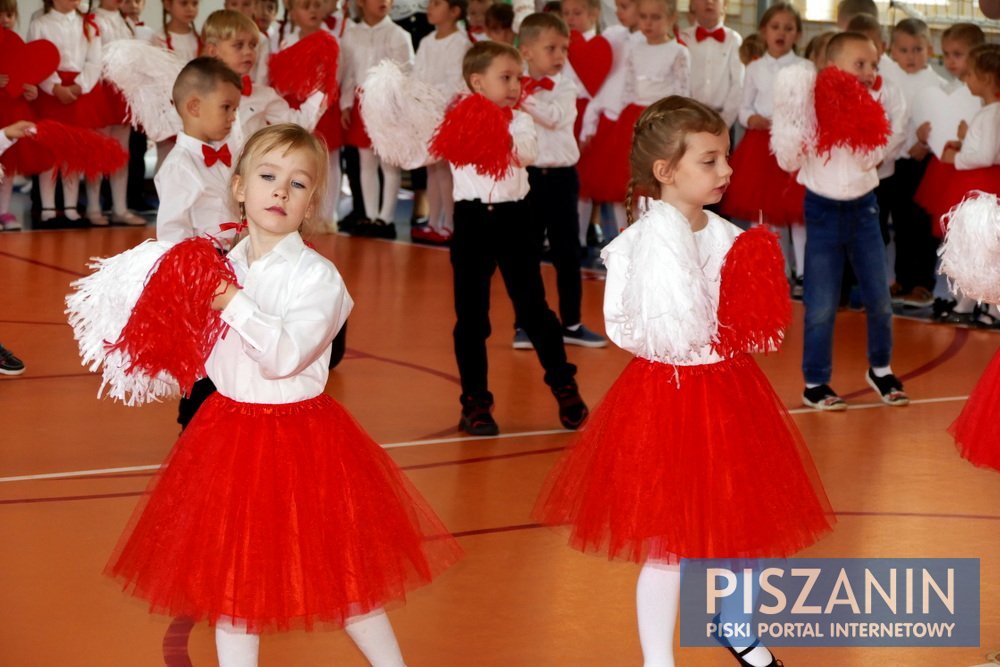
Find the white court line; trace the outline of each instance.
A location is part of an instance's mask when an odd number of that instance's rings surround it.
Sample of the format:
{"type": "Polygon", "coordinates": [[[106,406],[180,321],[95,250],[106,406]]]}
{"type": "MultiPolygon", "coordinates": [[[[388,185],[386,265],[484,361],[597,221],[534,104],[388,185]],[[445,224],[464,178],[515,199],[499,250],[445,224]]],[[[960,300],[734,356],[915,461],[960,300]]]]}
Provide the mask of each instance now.
{"type": "MultiPolygon", "coordinates": [[[[553,429],[499,434],[498,436],[461,436],[382,444],[382,448],[389,449],[484,440],[491,440],[538,436],[559,435],[568,435],[572,432],[562,429],[553,429]]],[[[160,464],[151,465],[98,469],[41,474],[0,477],[0,483],[95,476],[107,474],[154,471],[160,468],[160,464]]],[[[962,401],[968,399],[967,395],[910,400],[910,405],[916,405],[962,401]]],[[[847,412],[863,409],[890,407],[880,403],[865,403],[861,404],[851,404],[847,412]]],[[[804,407],[789,410],[789,414],[820,414],[824,412],[812,408],[804,407]]]]}

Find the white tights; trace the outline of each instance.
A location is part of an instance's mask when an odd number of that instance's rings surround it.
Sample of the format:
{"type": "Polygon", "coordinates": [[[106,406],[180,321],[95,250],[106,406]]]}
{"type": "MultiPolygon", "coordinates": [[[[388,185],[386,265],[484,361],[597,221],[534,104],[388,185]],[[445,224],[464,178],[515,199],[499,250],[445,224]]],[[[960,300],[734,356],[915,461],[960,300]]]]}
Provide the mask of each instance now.
{"type": "MultiPolygon", "coordinates": [[[[345,630],[368,661],[374,667],[406,667],[390,623],[384,611],[379,610],[367,615],[353,618],[345,624],[345,630]]],[[[230,622],[220,620],[216,625],[215,636],[219,667],[257,667],[259,652],[259,635],[247,633],[243,628],[234,625],[230,622]]]]}
{"type": "Polygon", "coordinates": [[[327,188],[321,212],[320,217],[327,221],[336,222],[338,218],[338,211],[342,181],[342,173],[340,161],[340,150],[330,150],[327,183],[327,188]]]}
{"type": "MultiPolygon", "coordinates": [[[[112,198],[112,212],[117,215],[121,215],[127,212],[127,200],[128,164],[111,174],[109,178],[112,198]]],[[[100,195],[101,177],[86,181],[87,199],[87,213],[100,213],[101,209],[100,202],[100,195]]],[[[130,132],[129,125],[112,125],[102,129],[101,133],[112,138],[127,152],[130,132]]]]}
{"type": "Polygon", "coordinates": [[[12,174],[5,177],[0,177],[0,214],[9,213],[12,196],[13,184],[13,180],[14,176],[12,174]]]}
{"type": "MultiPolygon", "coordinates": [[[[43,217],[54,217],[56,182],[54,172],[39,174],[39,191],[43,217]]],[[[62,174],[61,179],[63,188],[64,210],[75,212],[78,203],[79,189],[79,176],[62,174]]]]}
{"type": "Polygon", "coordinates": [[[371,219],[380,219],[388,223],[393,222],[401,183],[401,168],[384,163],[379,159],[371,148],[359,148],[361,190],[367,216],[371,219]],[[381,208],[379,206],[379,186],[378,173],[380,167],[383,173],[382,196],[381,208]]]}
{"type": "Polygon", "coordinates": [[[449,234],[453,229],[453,212],[454,208],[453,193],[453,178],[449,164],[443,160],[427,166],[428,221],[432,229],[439,234],[449,234]]]}

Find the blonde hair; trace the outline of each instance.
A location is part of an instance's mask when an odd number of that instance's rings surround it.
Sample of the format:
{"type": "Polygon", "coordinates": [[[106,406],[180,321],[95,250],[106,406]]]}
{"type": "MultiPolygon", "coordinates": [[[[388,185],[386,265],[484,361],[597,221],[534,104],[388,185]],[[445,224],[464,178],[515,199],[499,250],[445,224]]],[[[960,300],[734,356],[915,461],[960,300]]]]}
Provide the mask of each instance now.
{"type": "Polygon", "coordinates": [[[246,33],[259,39],[260,31],[253,19],[238,11],[222,9],[212,12],[204,22],[202,30],[202,39],[205,44],[215,44],[236,38],[240,34],[246,33]]]}
{"type": "MultiPolygon", "coordinates": [[[[316,219],[315,212],[324,199],[328,174],[328,151],[323,141],[301,126],[291,123],[268,126],[254,133],[246,143],[235,165],[233,173],[233,183],[237,177],[245,182],[249,171],[264,155],[276,150],[282,150],[284,155],[297,151],[303,151],[312,159],[315,168],[313,190],[311,199],[314,215],[303,221],[303,226],[308,230],[316,219]]],[[[237,209],[243,210],[238,202],[234,202],[237,209]]]]}
{"type": "Polygon", "coordinates": [[[985,35],[983,31],[979,26],[969,23],[956,23],[944,30],[941,36],[942,43],[946,41],[956,41],[964,44],[970,47],[974,47],[986,43],[985,35]]]}
{"type": "Polygon", "coordinates": [[[728,132],[728,126],[717,112],[695,100],[675,95],[662,99],[647,107],[636,122],[629,159],[630,167],[630,179],[628,184],[625,204],[628,226],[633,222],[633,201],[635,195],[659,196],[659,185],[653,173],[653,164],[660,160],[666,160],[672,168],[680,161],[687,149],[687,138],[689,134],[704,132],[719,135],[728,132]]]}

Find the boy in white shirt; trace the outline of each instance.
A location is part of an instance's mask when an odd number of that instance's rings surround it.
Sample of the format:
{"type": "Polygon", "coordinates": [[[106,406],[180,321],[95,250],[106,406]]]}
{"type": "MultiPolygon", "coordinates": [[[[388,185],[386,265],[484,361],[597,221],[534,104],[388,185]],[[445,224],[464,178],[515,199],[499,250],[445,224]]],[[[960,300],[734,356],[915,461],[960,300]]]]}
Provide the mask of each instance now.
{"type": "Polygon", "coordinates": [[[691,97],[718,112],[730,128],[736,121],[742,99],[742,91],[745,68],[739,57],[739,49],[743,38],[735,31],[723,25],[725,14],[725,0],[692,0],[689,6],[696,23],[682,31],[682,38],[690,53],[691,69],[691,97]]]}
{"type": "MultiPolygon", "coordinates": [[[[517,322],[525,329],[545,370],[544,378],[558,401],[560,421],[568,429],[580,428],[588,413],[574,379],[576,368],[567,361],[560,324],[546,303],[540,268],[540,244],[533,241],[538,232],[526,209],[525,198],[529,189],[528,175],[524,165],[534,162],[537,154],[537,137],[531,117],[515,110],[509,127],[515,162],[500,181],[477,173],[474,166],[452,166],[454,180],[455,228],[451,245],[456,322],[454,333],[455,349],[462,389],[460,429],[472,435],[496,435],[500,430],[492,415],[493,397],[488,388],[486,341],[491,332],[489,319],[490,281],[498,266],[513,305],[517,322]]],[[[463,75],[470,89],[503,108],[509,108],[518,102],[521,90],[519,77],[523,67],[520,55],[513,47],[485,40],[474,45],[463,59],[463,75]]]]}
{"type": "MultiPolygon", "coordinates": [[[[536,13],[524,18],[519,35],[520,51],[529,75],[522,80],[522,98],[519,108],[530,116],[534,122],[538,141],[538,154],[533,165],[527,168],[530,188],[526,199],[540,242],[547,236],[553,265],[556,270],[560,317],[564,343],[589,347],[605,347],[607,340],[586,328],[581,322],[582,283],[580,267],[581,250],[578,233],[579,225],[578,211],[579,181],[576,167],[580,154],[573,132],[576,116],[576,85],[561,72],[565,66],[570,33],[564,22],[554,14],[536,13]]],[[[530,349],[532,345],[526,333],[517,327],[514,342],[515,349],[530,349]]]]}

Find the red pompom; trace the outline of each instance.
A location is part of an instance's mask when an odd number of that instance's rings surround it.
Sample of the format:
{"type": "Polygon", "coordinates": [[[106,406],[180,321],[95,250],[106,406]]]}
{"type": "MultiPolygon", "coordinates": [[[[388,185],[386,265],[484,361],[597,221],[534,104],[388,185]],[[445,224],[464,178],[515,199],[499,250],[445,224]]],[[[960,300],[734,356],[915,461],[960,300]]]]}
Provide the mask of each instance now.
{"type": "Polygon", "coordinates": [[[791,304],[784,260],[776,235],[764,226],[757,226],[738,236],[727,254],[722,268],[718,312],[718,340],[714,345],[715,350],[725,357],[744,352],[776,351],[791,320],[791,304]]]}
{"type": "Polygon", "coordinates": [[[885,146],[891,134],[891,127],[884,108],[854,75],[834,67],[825,67],[817,76],[815,87],[815,110],[817,122],[817,155],[828,154],[833,147],[841,147],[866,152],[885,146]]]}
{"type": "Polygon", "coordinates": [[[195,381],[205,374],[204,363],[226,325],[222,322],[219,311],[213,310],[211,305],[217,295],[220,282],[236,283],[236,277],[227,261],[219,254],[213,242],[202,236],[184,241],[172,247],[157,262],[120,336],[110,349],[122,351],[132,361],[127,373],[139,370],[152,377],[165,372],[178,382],[182,393],[187,394],[195,381]]]}
{"type": "MultiPolygon", "coordinates": [[[[270,56],[268,63],[268,71],[271,84],[278,93],[289,100],[290,104],[301,103],[313,93],[319,90],[333,96],[337,95],[339,89],[337,78],[339,47],[335,38],[325,31],[320,30],[304,38],[293,45],[270,56]]],[[[332,99],[331,107],[336,109],[332,99]]]]}
{"type": "Polygon", "coordinates": [[[446,111],[444,118],[431,139],[430,153],[457,166],[472,165],[478,174],[500,180],[506,177],[515,161],[512,138],[509,127],[513,117],[512,109],[500,107],[480,94],[476,93],[461,98],[446,111]]]}
{"type": "Polygon", "coordinates": [[[68,174],[82,173],[86,178],[95,178],[103,174],[110,174],[125,166],[128,160],[128,153],[113,139],[91,130],[71,126],[49,120],[41,120],[36,123],[37,133],[19,140],[32,146],[32,150],[38,150],[52,156],[53,168],[68,174]]]}

